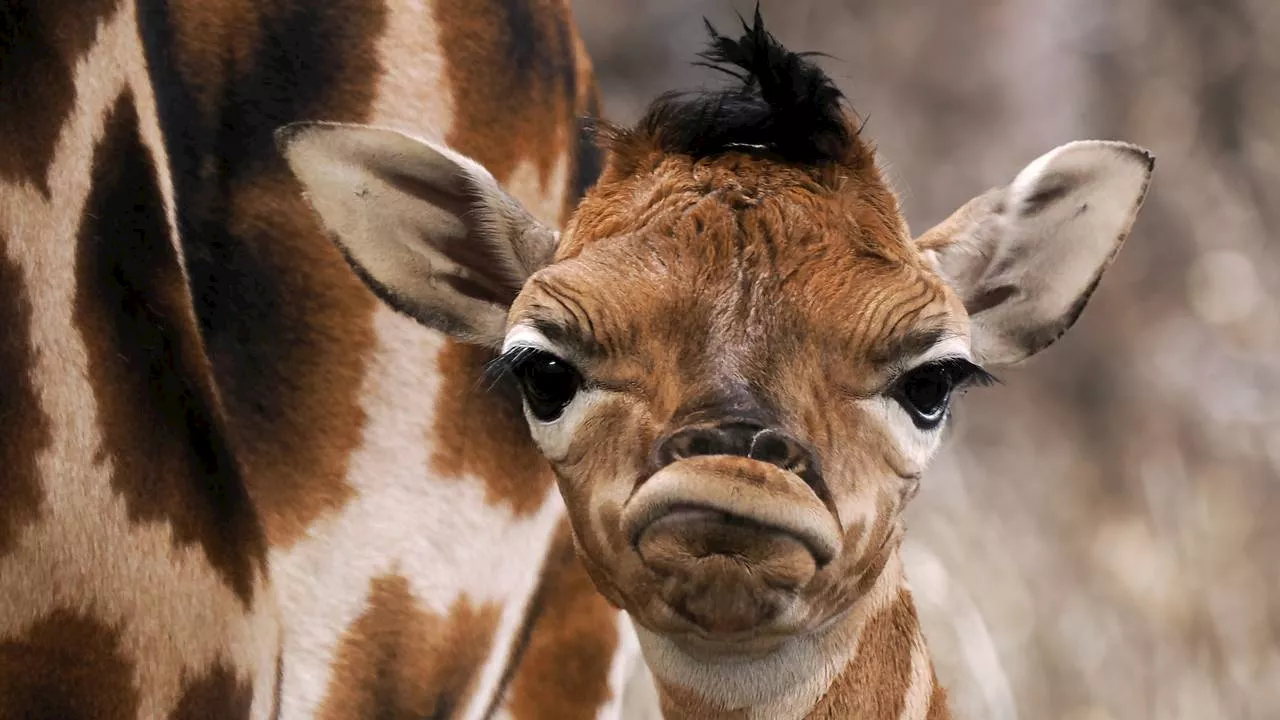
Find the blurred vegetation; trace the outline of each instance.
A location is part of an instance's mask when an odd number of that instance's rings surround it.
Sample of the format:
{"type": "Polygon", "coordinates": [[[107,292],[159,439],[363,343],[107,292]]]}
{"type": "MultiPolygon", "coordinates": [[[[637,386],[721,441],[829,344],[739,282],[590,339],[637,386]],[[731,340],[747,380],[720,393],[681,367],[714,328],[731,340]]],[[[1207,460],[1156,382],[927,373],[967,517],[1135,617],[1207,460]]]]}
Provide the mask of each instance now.
{"type": "MultiPolygon", "coordinates": [[[[1059,143],[1080,138],[1124,139],[1147,146],[1158,156],[1152,191],[1132,236],[1073,332],[1025,367],[1003,373],[1004,386],[972,392],[961,403],[950,439],[909,513],[908,569],[939,668],[961,718],[1087,720],[1280,718],[1280,309],[1276,302],[1280,262],[1280,1],[1268,0],[765,0],[765,21],[790,48],[830,53],[824,64],[862,115],[904,200],[911,227],[919,233],[989,186],[1008,180],[1028,161],[1059,143]]],[[[743,0],[576,0],[575,10],[598,70],[607,116],[632,121],[656,92],[716,81],[690,62],[703,43],[702,15],[724,30],[755,3],[743,0]]]]}

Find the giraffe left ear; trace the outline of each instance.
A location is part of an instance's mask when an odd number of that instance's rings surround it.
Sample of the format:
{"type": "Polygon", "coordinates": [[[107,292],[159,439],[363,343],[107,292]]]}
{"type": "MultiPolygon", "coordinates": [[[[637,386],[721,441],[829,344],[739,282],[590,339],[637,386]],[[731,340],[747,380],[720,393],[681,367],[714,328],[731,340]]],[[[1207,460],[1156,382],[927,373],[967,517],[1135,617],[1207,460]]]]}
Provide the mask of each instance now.
{"type": "Polygon", "coordinates": [[[1078,318],[1102,275],[1126,239],[1146,195],[1155,158],[1143,148],[1121,142],[1081,141],[1059,146],[1027,165],[1008,186],[996,188],[974,199],[915,241],[926,258],[959,295],[971,317],[972,352],[977,360],[990,366],[1008,365],[1023,360],[1055,342],[1078,318]]]}
{"type": "Polygon", "coordinates": [[[558,243],[557,232],[541,224],[501,187],[484,167],[453,150],[387,128],[326,122],[300,122],[281,128],[276,135],[281,152],[329,235],[367,286],[387,304],[426,325],[465,342],[496,348],[504,341],[507,310],[529,276],[551,262],[558,243]]]}

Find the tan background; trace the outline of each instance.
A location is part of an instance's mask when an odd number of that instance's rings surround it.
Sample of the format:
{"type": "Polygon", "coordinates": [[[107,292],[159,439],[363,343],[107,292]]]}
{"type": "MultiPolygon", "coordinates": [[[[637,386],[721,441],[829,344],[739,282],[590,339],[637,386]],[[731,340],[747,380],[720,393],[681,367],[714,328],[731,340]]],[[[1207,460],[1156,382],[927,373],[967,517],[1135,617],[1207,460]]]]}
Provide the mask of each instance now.
{"type": "MultiPolygon", "coordinates": [[[[939,667],[962,718],[1095,720],[1280,718],[1280,317],[1276,302],[1280,265],[1280,1],[1256,0],[783,0],[763,3],[766,21],[791,49],[820,50],[836,57],[823,63],[868,122],[917,233],[1058,143],[1088,137],[1127,139],[1150,147],[1158,157],[1152,192],[1131,239],[1073,332],[1025,368],[1001,373],[1005,386],[976,391],[962,401],[949,443],[909,514],[910,571],[939,667]]],[[[577,16],[598,69],[608,115],[632,121],[656,92],[715,81],[689,63],[704,41],[701,15],[730,30],[735,4],[727,0],[575,0],[577,16]]]]}

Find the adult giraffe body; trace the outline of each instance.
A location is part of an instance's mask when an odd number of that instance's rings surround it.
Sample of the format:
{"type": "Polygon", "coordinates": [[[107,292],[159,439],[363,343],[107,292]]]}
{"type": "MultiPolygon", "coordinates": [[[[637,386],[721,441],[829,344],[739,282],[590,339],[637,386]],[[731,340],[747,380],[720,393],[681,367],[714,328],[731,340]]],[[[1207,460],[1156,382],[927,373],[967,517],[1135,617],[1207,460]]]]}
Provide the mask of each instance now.
{"type": "Polygon", "coordinates": [[[617,711],[632,640],[574,561],[561,500],[514,404],[480,387],[480,355],[379,305],[324,237],[275,149],[273,130],[299,118],[378,123],[449,143],[478,158],[542,221],[557,225],[597,170],[593,146],[579,144],[576,117],[596,112],[590,65],[564,2],[529,0],[90,0],[13,0],[0,16],[0,375],[0,717],[129,717],[608,717],[617,711]]]}

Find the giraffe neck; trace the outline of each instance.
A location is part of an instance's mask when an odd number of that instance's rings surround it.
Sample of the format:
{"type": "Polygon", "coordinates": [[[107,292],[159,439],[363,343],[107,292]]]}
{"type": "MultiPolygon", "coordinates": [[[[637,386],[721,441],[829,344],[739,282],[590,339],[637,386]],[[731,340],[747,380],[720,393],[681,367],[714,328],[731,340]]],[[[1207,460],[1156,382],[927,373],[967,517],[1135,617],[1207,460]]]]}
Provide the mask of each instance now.
{"type": "Polygon", "coordinates": [[[903,572],[899,551],[895,548],[871,590],[837,623],[813,635],[793,640],[762,657],[704,660],[687,651],[676,642],[637,626],[637,633],[658,688],[665,720],[757,720],[772,719],[945,720],[950,718],[944,690],[938,684],[903,572]]]}

